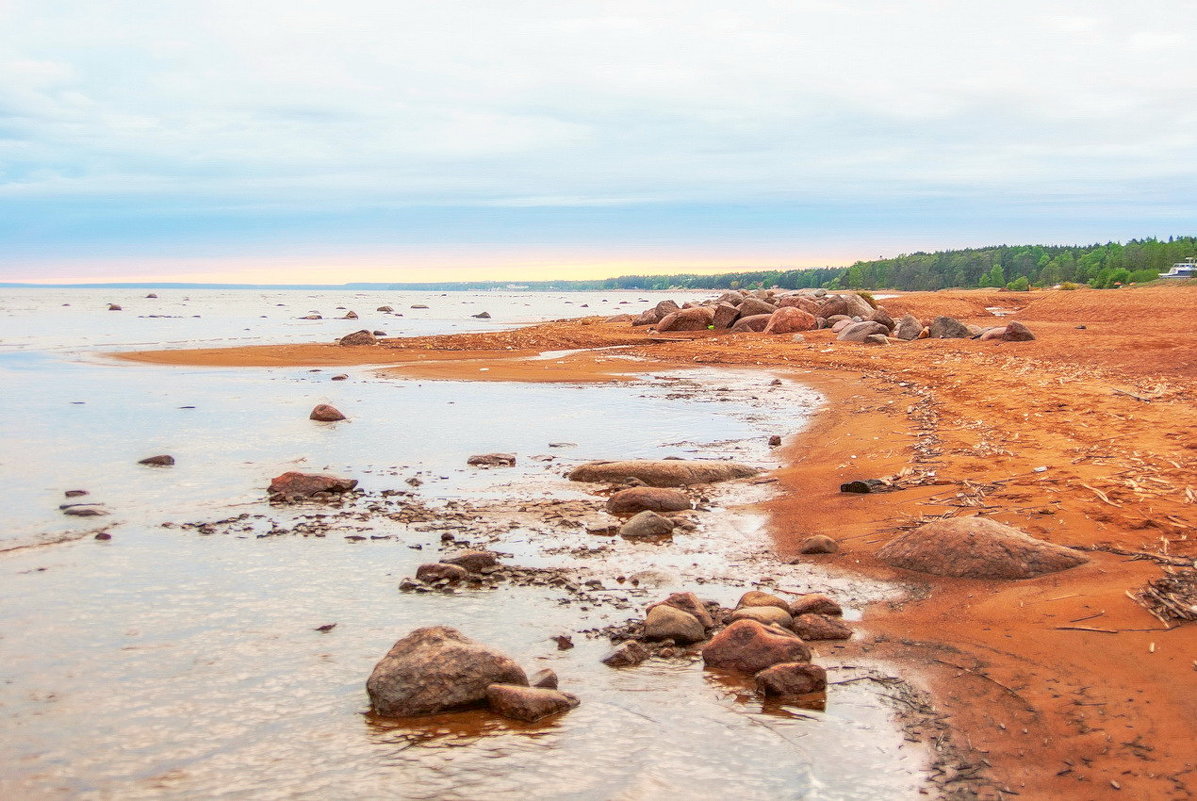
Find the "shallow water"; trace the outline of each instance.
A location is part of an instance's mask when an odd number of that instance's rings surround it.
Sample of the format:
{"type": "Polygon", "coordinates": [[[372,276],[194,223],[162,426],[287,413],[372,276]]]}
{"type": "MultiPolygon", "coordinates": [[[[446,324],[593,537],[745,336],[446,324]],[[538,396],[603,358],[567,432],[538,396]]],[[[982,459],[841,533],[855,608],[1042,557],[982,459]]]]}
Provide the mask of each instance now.
{"type": "MultiPolygon", "coordinates": [[[[397,487],[436,507],[450,499],[475,504],[588,497],[560,478],[570,464],[589,458],[676,456],[730,457],[768,465],[767,435],[799,428],[818,397],[797,385],[768,386],[769,375],[705,370],[614,387],[403,381],[354,368],[348,382],[329,382],[332,371],[182,368],[108,362],[86,352],[130,332],[97,329],[84,349],[61,338],[0,349],[0,377],[20,406],[0,423],[1,471],[12,507],[0,540],[0,564],[0,798],[155,798],[649,799],[682,794],[692,798],[863,799],[916,797],[923,751],[906,743],[869,682],[834,686],[825,711],[767,708],[742,685],[702,670],[700,663],[656,661],[617,671],[597,661],[610,644],[580,632],[636,616],[645,603],[682,588],[729,605],[751,585],[832,592],[855,605],[887,589],[768,559],[760,518],[728,507],[751,498],[742,492],[714,494],[704,529],[666,544],[639,544],[526,521],[491,534],[466,530],[465,537],[507,554],[511,563],[565,567],[604,586],[588,600],[549,587],[508,585],[447,595],[400,593],[398,581],[445,548],[435,527],[402,524],[378,514],[336,519],[325,537],[257,536],[228,527],[208,536],[161,523],[214,520],[245,513],[290,523],[311,509],[279,510],[263,502],[268,478],[286,469],[327,470],[359,478],[370,495],[397,487]],[[511,724],[471,712],[399,724],[367,717],[364,678],[393,642],[418,625],[447,624],[513,655],[529,671],[551,666],[583,705],[542,725],[511,724]],[[61,516],[64,489],[87,488],[112,514],[80,520],[61,516]],[[463,466],[469,453],[515,451],[518,467],[486,471],[463,466]],[[351,417],[345,424],[313,424],[306,413],[316,402],[332,402],[351,417]],[[114,538],[22,548],[103,526],[114,538]],[[177,456],[173,468],[140,467],[135,460],[159,452],[177,456]],[[559,652],[549,636],[572,632],[577,648],[559,652]]],[[[837,669],[836,647],[823,645],[819,662],[837,669]]],[[[38,307],[53,325],[58,301],[58,296],[38,307]]]]}

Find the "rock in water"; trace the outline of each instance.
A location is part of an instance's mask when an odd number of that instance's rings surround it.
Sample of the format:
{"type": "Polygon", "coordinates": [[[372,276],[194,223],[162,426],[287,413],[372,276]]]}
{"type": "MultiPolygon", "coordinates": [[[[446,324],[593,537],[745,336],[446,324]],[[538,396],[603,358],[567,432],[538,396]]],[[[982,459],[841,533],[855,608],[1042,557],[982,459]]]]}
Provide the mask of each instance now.
{"type": "Polygon", "coordinates": [[[1038,540],[1014,528],[980,517],[966,517],[931,522],[897,537],[878,551],[876,556],[892,566],[936,575],[996,579],[1023,579],[1068,569],[1087,562],[1087,558],[1072,549],[1038,540]]]}
{"type": "Polygon", "coordinates": [[[363,329],[353,333],[346,335],[338,340],[339,345],[345,346],[378,345],[377,338],[368,330],[363,329]]]}
{"type": "Polygon", "coordinates": [[[495,684],[528,686],[527,676],[521,667],[500,651],[473,641],[450,627],[436,626],[417,629],[396,643],[374,668],[366,684],[372,710],[379,715],[398,717],[420,715],[481,705],[488,701],[488,687],[495,684]]]}
{"type": "Polygon", "coordinates": [[[559,681],[557,674],[551,669],[546,668],[536,671],[530,678],[530,686],[545,689],[557,689],[559,681]]]}
{"type": "Polygon", "coordinates": [[[479,573],[488,568],[498,567],[498,557],[493,552],[476,550],[466,550],[441,560],[442,563],[459,566],[472,573],[479,573]]]}
{"type": "Polygon", "coordinates": [[[792,617],[787,611],[774,606],[747,606],[734,611],[731,616],[732,620],[740,620],[744,619],[753,620],[768,625],[773,624],[788,628],[792,625],[792,617]]]}
{"type": "Polygon", "coordinates": [[[313,408],[309,416],[310,419],[315,421],[330,422],[345,420],[345,416],[336,408],[328,404],[319,404],[313,408]]]}
{"type": "Polygon", "coordinates": [[[733,462],[697,460],[626,460],[589,462],[579,466],[569,473],[568,478],[574,481],[601,483],[621,483],[630,478],[636,478],[653,487],[674,487],[694,484],[713,483],[754,476],[761,472],[758,468],[733,462]]]}
{"type": "Polygon", "coordinates": [[[565,712],[579,705],[579,701],[576,696],[553,689],[495,683],[487,687],[487,699],[491,710],[504,717],[525,722],[533,722],[557,713],[565,712]]]}
{"type": "Polygon", "coordinates": [[[644,511],[635,515],[619,528],[619,535],[630,538],[647,538],[671,536],[675,524],[669,519],[650,511],[644,511]]]}
{"type": "Polygon", "coordinates": [[[647,611],[651,613],[654,607],[660,605],[667,605],[688,613],[697,619],[705,629],[710,629],[715,625],[710,613],[700,599],[693,592],[678,592],[670,595],[663,601],[649,607],[647,611]]]}
{"type": "Polygon", "coordinates": [[[139,460],[138,464],[153,466],[171,466],[175,464],[175,459],[170,455],[163,454],[149,457],[139,460]]]}
{"type": "Polygon", "coordinates": [[[808,613],[839,616],[843,614],[840,604],[826,595],[817,593],[801,595],[790,604],[790,613],[795,617],[808,613]]]}
{"type": "Polygon", "coordinates": [[[826,671],[820,666],[806,662],[779,663],[760,672],[756,676],[758,690],[767,696],[780,697],[796,697],[826,690],[826,671]]]}
{"type": "Polygon", "coordinates": [[[610,496],[606,504],[606,510],[613,515],[632,515],[645,510],[656,512],[671,512],[689,510],[693,504],[687,495],[677,490],[653,487],[635,487],[619,491],[610,496]]]}
{"type": "Polygon", "coordinates": [[[467,569],[459,565],[440,563],[427,563],[419,566],[416,573],[416,579],[428,583],[443,580],[454,583],[466,578],[469,573],[467,569]]]}
{"type": "Polygon", "coordinates": [[[516,455],[508,453],[492,453],[470,456],[467,460],[468,465],[485,467],[506,466],[515,466],[516,462],[516,455]]]}
{"type": "Polygon", "coordinates": [[[672,606],[664,605],[656,605],[649,610],[644,627],[644,638],[650,640],[659,640],[670,639],[682,644],[687,644],[705,640],[705,629],[701,622],[693,615],[672,606]]]}
{"type": "Polygon", "coordinates": [[[639,664],[649,657],[649,652],[642,644],[634,640],[630,640],[623,643],[606,654],[601,660],[605,664],[611,667],[627,667],[639,664]]]}
{"type": "Polygon", "coordinates": [[[750,674],[755,674],[773,665],[788,662],[809,662],[811,656],[809,648],[797,636],[784,634],[753,620],[740,620],[732,623],[714,637],[702,650],[703,659],[707,667],[729,670],[750,674]]]}
{"type": "Polygon", "coordinates": [[[358,483],[356,479],[346,479],[324,474],[308,474],[292,471],[273,478],[268,490],[272,499],[288,501],[309,497],[319,493],[336,494],[347,492],[355,488],[358,483]]]}
{"type": "Polygon", "coordinates": [[[812,613],[806,613],[795,618],[791,626],[792,630],[804,640],[839,640],[851,638],[852,630],[844,623],[840,619],[812,613]]]}

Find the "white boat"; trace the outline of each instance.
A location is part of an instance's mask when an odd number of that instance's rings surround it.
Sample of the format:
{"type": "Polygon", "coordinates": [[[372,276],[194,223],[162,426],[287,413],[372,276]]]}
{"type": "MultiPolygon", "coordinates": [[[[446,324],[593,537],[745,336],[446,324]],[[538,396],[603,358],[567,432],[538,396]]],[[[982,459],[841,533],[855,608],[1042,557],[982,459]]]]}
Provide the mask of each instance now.
{"type": "Polygon", "coordinates": [[[1188,278],[1197,276],[1197,259],[1191,258],[1182,262],[1174,263],[1169,272],[1158,274],[1160,278],[1188,278]]]}

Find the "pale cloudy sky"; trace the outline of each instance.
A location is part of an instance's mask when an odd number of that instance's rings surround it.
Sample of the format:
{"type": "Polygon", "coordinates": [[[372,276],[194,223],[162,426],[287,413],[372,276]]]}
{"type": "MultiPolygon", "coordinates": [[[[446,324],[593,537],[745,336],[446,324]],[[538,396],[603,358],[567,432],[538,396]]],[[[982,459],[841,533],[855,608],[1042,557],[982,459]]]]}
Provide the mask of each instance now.
{"type": "Polygon", "coordinates": [[[1191,0],[978,3],[961,0],[516,1],[304,0],[0,0],[0,280],[200,279],[262,281],[424,280],[442,278],[577,276],[737,266],[822,265],[914,250],[1008,242],[1084,242],[1197,232],[1197,4],[1191,0]]]}

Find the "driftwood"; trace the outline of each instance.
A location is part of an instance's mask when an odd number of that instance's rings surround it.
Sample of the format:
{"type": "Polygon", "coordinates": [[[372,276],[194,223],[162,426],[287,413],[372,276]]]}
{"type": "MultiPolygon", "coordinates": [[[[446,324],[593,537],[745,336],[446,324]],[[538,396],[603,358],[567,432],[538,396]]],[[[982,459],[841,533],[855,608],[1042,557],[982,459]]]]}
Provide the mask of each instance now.
{"type": "Polygon", "coordinates": [[[1135,594],[1127,594],[1168,627],[1176,621],[1189,622],[1197,621],[1197,568],[1179,571],[1175,571],[1150,581],[1135,594]]]}

